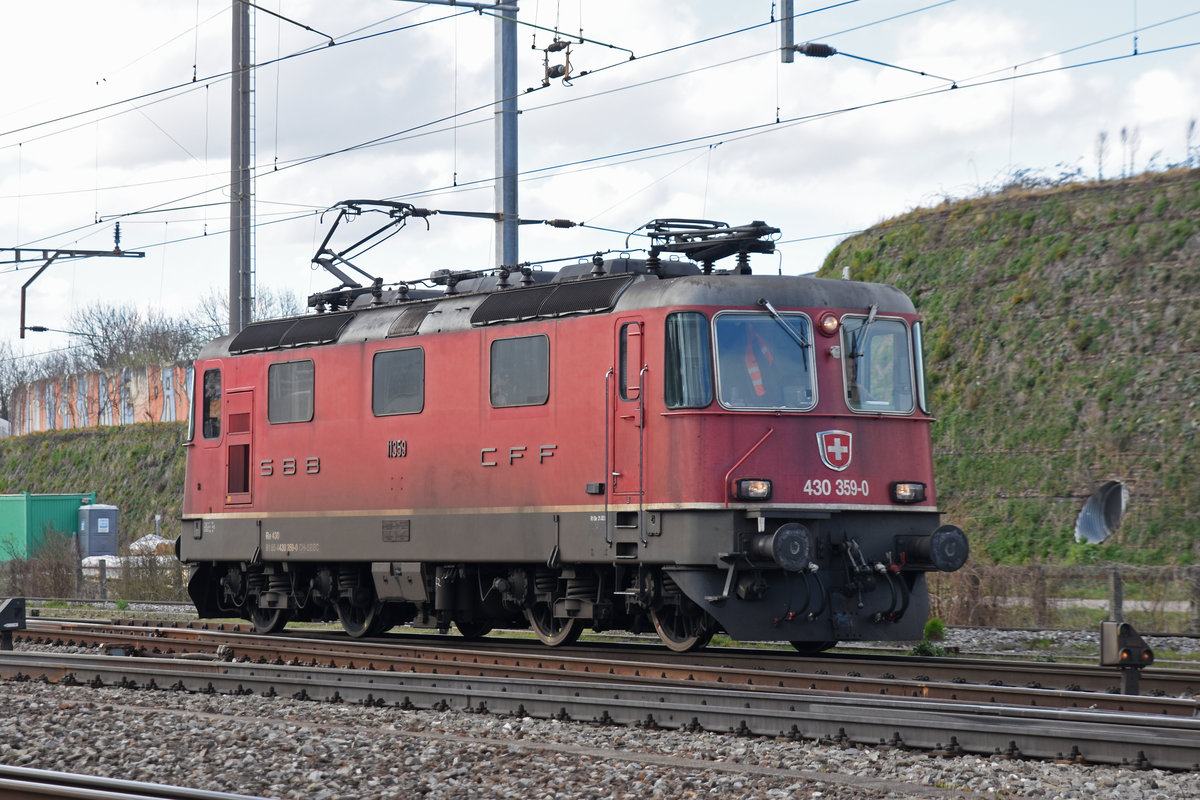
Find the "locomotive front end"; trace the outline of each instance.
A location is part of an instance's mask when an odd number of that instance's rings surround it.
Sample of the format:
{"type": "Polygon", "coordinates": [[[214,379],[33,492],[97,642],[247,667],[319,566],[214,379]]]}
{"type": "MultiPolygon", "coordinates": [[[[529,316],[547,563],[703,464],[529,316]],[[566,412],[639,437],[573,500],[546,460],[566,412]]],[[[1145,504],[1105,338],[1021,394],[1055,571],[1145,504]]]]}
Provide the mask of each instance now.
{"type": "MultiPolygon", "coordinates": [[[[689,486],[713,486],[711,494],[694,493],[695,501],[717,501],[734,535],[725,550],[714,540],[717,559],[712,567],[678,563],[663,570],[700,613],[711,617],[734,638],[745,640],[786,640],[805,651],[820,651],[839,641],[918,639],[928,616],[927,572],[959,570],[968,557],[969,545],[963,530],[941,522],[937,501],[921,351],[921,320],[903,293],[883,285],[799,278],[742,276],[726,290],[727,306],[674,312],[692,317],[693,341],[668,341],[666,383],[686,387],[710,386],[711,396],[667,398],[665,449],[677,453],[686,439],[702,441],[700,458],[673,481],[670,491],[687,495],[689,486]],[[683,353],[710,350],[711,358],[689,359],[683,353]]],[[[704,536],[698,519],[677,521],[694,529],[684,536],[704,536]]]]}

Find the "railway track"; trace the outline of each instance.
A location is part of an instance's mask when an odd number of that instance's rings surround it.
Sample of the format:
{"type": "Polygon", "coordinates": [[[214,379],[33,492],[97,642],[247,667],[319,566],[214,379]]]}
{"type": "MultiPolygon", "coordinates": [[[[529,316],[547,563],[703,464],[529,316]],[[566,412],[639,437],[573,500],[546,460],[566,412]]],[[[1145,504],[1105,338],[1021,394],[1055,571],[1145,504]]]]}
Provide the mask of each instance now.
{"type": "MultiPolygon", "coordinates": [[[[707,680],[729,684],[762,685],[892,695],[905,694],[954,700],[981,699],[1018,701],[1025,696],[1043,704],[1128,709],[1160,709],[1158,698],[1194,698],[1200,695],[1200,670],[1159,667],[1143,672],[1141,695],[1119,695],[1120,673],[1114,668],[1083,664],[838,653],[802,657],[789,650],[718,648],[669,658],[661,646],[611,643],[579,645],[556,651],[525,639],[491,637],[471,642],[455,636],[397,634],[368,641],[350,641],[339,632],[292,631],[290,636],[254,636],[245,626],[117,621],[110,623],[33,620],[25,637],[34,643],[68,643],[124,649],[131,654],[172,655],[186,651],[193,654],[338,667],[355,666],[387,670],[444,671],[450,663],[457,670],[497,675],[545,671],[570,679],[574,674],[644,677],[657,673],[661,679],[707,680]],[[1043,689],[1058,695],[1028,694],[1028,689],[1043,689]]],[[[1184,702],[1179,713],[1191,714],[1191,706],[1184,702]]]]}
{"type": "Polygon", "coordinates": [[[261,800],[252,796],[147,783],[70,773],[0,765],[0,796],[8,800],[121,800],[261,800]]]}
{"type": "MultiPolygon", "coordinates": [[[[949,754],[966,752],[1184,769],[1197,769],[1200,727],[1195,696],[1157,697],[1116,695],[1105,692],[988,684],[999,668],[1011,681],[1017,665],[977,659],[951,665],[923,659],[806,658],[740,650],[667,661],[661,648],[588,648],[561,650],[515,646],[513,642],[412,641],[408,636],[356,642],[339,635],[256,636],[237,630],[30,620],[25,642],[100,647],[99,654],[15,653],[0,659],[0,675],[15,680],[33,679],[202,692],[280,695],[323,701],[462,710],[607,723],[902,746],[949,754]],[[897,677],[897,669],[932,673],[897,677]]],[[[1145,686],[1158,679],[1153,668],[1142,678],[1145,686]]],[[[1023,664],[1054,671],[1067,665],[1023,664]]],[[[1194,673],[1177,678],[1194,686],[1194,673]]]]}

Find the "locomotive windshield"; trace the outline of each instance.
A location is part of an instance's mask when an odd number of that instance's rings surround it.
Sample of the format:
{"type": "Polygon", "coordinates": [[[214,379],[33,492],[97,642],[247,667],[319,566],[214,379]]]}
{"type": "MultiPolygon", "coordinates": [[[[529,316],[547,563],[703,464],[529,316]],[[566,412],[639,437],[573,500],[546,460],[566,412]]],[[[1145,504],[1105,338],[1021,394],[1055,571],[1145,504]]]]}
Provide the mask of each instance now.
{"type": "Polygon", "coordinates": [[[777,317],[748,313],[717,314],[714,323],[717,357],[717,369],[720,401],[725,407],[741,409],[775,409],[808,410],[815,406],[814,371],[810,362],[812,331],[808,318],[798,314],[782,314],[777,317]]]}
{"type": "Polygon", "coordinates": [[[903,320],[876,318],[872,315],[867,317],[844,317],[842,328],[844,354],[843,363],[847,403],[853,411],[888,413],[910,413],[914,407],[914,377],[911,363],[908,330],[903,320]]]}

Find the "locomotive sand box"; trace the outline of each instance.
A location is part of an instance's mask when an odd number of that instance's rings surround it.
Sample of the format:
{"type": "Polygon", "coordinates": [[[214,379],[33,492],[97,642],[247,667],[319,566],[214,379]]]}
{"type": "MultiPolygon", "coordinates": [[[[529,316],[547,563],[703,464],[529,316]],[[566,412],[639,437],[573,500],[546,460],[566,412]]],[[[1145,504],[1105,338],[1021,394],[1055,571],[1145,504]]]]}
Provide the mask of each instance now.
{"type": "MultiPolygon", "coordinates": [[[[310,297],[314,315],[256,323],[209,344],[196,361],[182,529],[176,554],[191,567],[189,591],[201,617],[244,616],[262,631],[280,630],[290,620],[339,620],[350,636],[371,635],[412,620],[478,638],[494,628],[530,627],[546,645],[570,643],[584,630],[650,630],[674,651],[700,648],[719,630],[739,640],[790,641],[800,652],[820,651],[840,641],[920,639],[928,611],[926,572],[956,570],[967,560],[967,537],[938,516],[921,356],[921,321],[906,295],[886,285],[803,277],[752,275],[749,254],[773,252],[777,230],[759,222],[738,227],[702,220],[655,220],[644,227],[651,244],[642,258],[594,258],[553,272],[525,269],[435,273],[423,289],[410,284],[360,286],[343,273],[351,254],[323,246],[315,260],[343,280],[339,288],[310,297]]],[[[399,202],[347,201],[341,214],[381,210],[389,220],[377,233],[430,213],[399,202]]]]}

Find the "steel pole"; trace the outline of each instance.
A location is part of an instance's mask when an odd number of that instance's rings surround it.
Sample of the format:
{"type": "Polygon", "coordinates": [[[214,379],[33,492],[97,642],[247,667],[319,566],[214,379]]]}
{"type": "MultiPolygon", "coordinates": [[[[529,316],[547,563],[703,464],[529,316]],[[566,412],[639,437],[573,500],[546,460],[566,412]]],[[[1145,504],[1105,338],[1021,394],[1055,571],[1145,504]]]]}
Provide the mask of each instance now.
{"type": "Polygon", "coordinates": [[[251,270],[251,197],[250,88],[251,74],[249,5],[239,0],[232,1],[231,136],[229,306],[230,333],[240,332],[250,321],[252,296],[253,292],[251,270]]]}
{"type": "Polygon", "coordinates": [[[496,68],[495,165],[496,174],[495,205],[498,216],[496,235],[496,254],[497,266],[515,266],[518,262],[518,197],[517,176],[518,172],[517,95],[517,67],[516,48],[517,28],[516,9],[497,15],[495,33],[496,68]]]}

